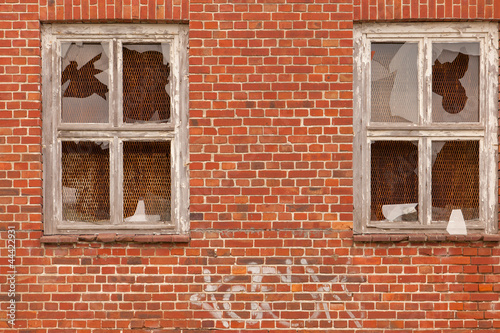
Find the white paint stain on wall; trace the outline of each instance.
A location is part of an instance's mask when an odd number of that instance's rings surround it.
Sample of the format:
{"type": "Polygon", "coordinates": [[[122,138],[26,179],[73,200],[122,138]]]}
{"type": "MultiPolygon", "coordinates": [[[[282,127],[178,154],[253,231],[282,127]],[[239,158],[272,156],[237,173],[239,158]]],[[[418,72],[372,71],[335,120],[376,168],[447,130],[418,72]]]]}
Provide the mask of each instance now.
{"type": "MultiPolygon", "coordinates": [[[[204,292],[193,294],[190,299],[191,303],[207,311],[226,328],[231,327],[231,319],[240,323],[245,322],[247,326],[252,326],[265,319],[274,319],[282,327],[299,327],[296,321],[280,319],[280,311],[273,308],[273,301],[266,301],[265,295],[277,293],[272,283],[265,282],[265,278],[276,283],[291,285],[294,281],[291,265],[293,260],[287,259],[285,272],[273,266],[262,266],[252,262],[247,268],[247,272],[250,276],[250,284],[232,284],[239,275],[233,275],[222,277],[215,277],[208,268],[203,270],[204,292]],[[231,306],[237,293],[249,293],[254,296],[262,293],[262,300],[256,301],[250,301],[250,310],[244,309],[250,313],[250,318],[243,318],[238,311],[233,310],[231,306]]],[[[323,318],[331,322],[332,320],[329,307],[331,303],[342,303],[346,302],[337,293],[333,293],[332,284],[340,285],[343,295],[351,299],[352,294],[347,288],[347,276],[336,276],[322,283],[320,277],[312,267],[306,267],[305,271],[309,277],[309,282],[317,286],[315,291],[310,293],[315,308],[308,319],[319,319],[323,318]],[[335,301],[331,302],[324,299],[326,294],[331,294],[335,301]]],[[[346,310],[347,313],[357,327],[361,327],[361,323],[352,311],[346,310]]],[[[309,265],[306,259],[302,259],[300,263],[305,266],[309,265]]]]}

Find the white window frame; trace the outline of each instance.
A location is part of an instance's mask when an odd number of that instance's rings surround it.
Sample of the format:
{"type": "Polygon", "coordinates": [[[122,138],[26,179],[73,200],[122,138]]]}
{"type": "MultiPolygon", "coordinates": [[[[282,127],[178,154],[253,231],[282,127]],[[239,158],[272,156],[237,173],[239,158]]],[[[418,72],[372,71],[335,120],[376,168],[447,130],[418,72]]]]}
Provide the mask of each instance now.
{"type": "Polygon", "coordinates": [[[84,234],[107,233],[130,234],[187,234],[189,230],[188,132],[188,26],[177,24],[43,24],[42,29],[42,103],[43,131],[42,135],[43,173],[43,199],[44,233],[48,235],[55,234],[84,234]],[[106,141],[110,142],[110,223],[106,225],[97,225],[86,222],[62,221],[61,143],[63,139],[106,141]],[[104,124],[61,123],[61,42],[109,42],[110,65],[109,70],[109,123],[104,124]],[[126,124],[122,122],[121,65],[121,43],[170,43],[170,76],[171,117],[169,123],[140,123],[126,124]],[[123,178],[123,142],[128,140],[137,141],[169,141],[171,152],[171,222],[136,223],[123,221],[123,195],[121,190],[123,178]]]}
{"type": "Polygon", "coordinates": [[[446,223],[432,223],[431,202],[431,174],[428,167],[432,165],[430,151],[432,140],[479,140],[479,171],[480,175],[479,192],[479,223],[467,224],[467,233],[496,233],[498,229],[498,178],[497,174],[498,158],[497,124],[498,118],[498,24],[485,22],[445,23],[422,23],[397,24],[365,23],[354,25],[354,111],[353,115],[354,143],[353,151],[354,221],[354,232],[359,234],[374,233],[446,233],[446,223]],[[375,140],[414,140],[419,142],[419,192],[419,225],[391,222],[371,221],[370,215],[371,195],[371,142],[375,140]],[[451,42],[468,42],[472,41],[480,43],[480,112],[480,119],[478,123],[431,123],[432,91],[432,42],[451,42]],[[410,41],[418,43],[419,74],[418,87],[419,123],[370,123],[371,42],[405,42],[410,41]]]}

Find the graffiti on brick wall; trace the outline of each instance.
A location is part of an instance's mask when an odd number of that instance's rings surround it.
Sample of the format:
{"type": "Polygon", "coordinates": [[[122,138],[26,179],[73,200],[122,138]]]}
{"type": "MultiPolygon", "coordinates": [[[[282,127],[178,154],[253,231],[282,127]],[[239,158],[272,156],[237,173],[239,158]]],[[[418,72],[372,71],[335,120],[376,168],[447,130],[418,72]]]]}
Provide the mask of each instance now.
{"type": "MultiPolygon", "coordinates": [[[[190,298],[191,304],[208,312],[213,318],[218,319],[223,326],[227,328],[231,327],[231,321],[244,322],[248,325],[254,325],[263,320],[275,320],[281,327],[298,327],[297,321],[280,318],[280,310],[273,307],[273,302],[280,301],[280,297],[285,294],[275,289],[275,284],[285,284],[289,286],[309,283],[314,290],[307,292],[307,302],[314,304],[314,308],[311,312],[309,319],[317,319],[326,320],[331,323],[330,304],[335,303],[339,304],[352,300],[352,293],[348,289],[347,285],[349,278],[343,275],[335,276],[318,274],[312,267],[305,267],[305,275],[292,274],[292,260],[286,259],[286,267],[261,266],[250,262],[246,269],[246,275],[214,276],[209,269],[203,269],[204,292],[193,294],[190,298]],[[236,301],[235,295],[247,293],[251,310],[244,309],[240,311],[233,309],[231,304],[236,301]],[[248,279],[249,283],[244,282],[242,278],[248,279]]],[[[347,314],[357,327],[361,327],[361,323],[352,311],[346,310],[347,314]]],[[[301,259],[301,265],[308,265],[307,259],[301,259]]],[[[357,281],[365,282],[365,277],[359,277],[357,281]]]]}

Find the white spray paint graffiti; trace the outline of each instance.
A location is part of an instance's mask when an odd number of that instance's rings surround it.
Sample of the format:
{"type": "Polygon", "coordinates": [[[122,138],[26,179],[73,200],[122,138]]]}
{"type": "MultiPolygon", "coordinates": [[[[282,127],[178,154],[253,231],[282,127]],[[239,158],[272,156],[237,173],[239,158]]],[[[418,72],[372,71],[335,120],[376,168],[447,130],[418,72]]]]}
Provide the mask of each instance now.
{"type": "MultiPolygon", "coordinates": [[[[285,320],[279,320],[279,316],[273,311],[271,302],[265,300],[261,301],[250,301],[250,319],[242,318],[237,312],[231,309],[231,297],[235,294],[249,291],[252,293],[270,293],[274,292],[273,288],[263,284],[264,277],[269,276],[279,277],[279,282],[292,285],[293,277],[291,266],[292,262],[289,258],[286,262],[286,272],[280,272],[278,268],[267,266],[260,266],[255,263],[251,263],[247,268],[247,273],[250,274],[251,280],[249,288],[245,285],[241,284],[227,285],[235,281],[236,275],[228,276],[224,279],[218,282],[213,280],[211,271],[208,268],[203,270],[203,277],[205,284],[204,289],[204,293],[193,294],[190,299],[191,303],[209,312],[215,319],[219,319],[221,323],[224,327],[229,328],[231,319],[239,322],[246,321],[249,325],[253,325],[264,318],[275,319],[283,327],[294,327],[298,325],[285,320]]],[[[347,288],[346,284],[347,280],[346,276],[335,277],[325,282],[321,282],[319,277],[312,268],[308,267],[305,270],[309,276],[311,281],[319,285],[316,290],[310,294],[314,301],[315,307],[310,319],[317,319],[323,316],[331,323],[331,319],[329,307],[329,302],[324,300],[324,295],[332,291],[331,284],[340,284],[344,294],[352,298],[352,294],[347,288]]],[[[361,327],[361,323],[356,318],[354,314],[350,311],[346,311],[349,316],[357,327],[361,327]]],[[[331,295],[337,302],[345,302],[336,294],[331,295]]],[[[301,259],[301,265],[309,265],[306,259],[301,259]]]]}

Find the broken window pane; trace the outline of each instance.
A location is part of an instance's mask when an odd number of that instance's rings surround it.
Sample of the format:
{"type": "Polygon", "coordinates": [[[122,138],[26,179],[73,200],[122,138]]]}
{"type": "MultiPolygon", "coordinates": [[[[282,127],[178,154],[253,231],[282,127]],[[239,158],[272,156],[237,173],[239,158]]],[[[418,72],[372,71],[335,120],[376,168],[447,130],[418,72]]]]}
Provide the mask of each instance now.
{"type": "Polygon", "coordinates": [[[108,142],[98,142],[82,141],[78,142],[68,141],[62,141],[62,218],[66,221],[105,222],[109,220],[109,146],[108,142]]]}
{"type": "Polygon", "coordinates": [[[418,221],[417,209],[418,197],[418,141],[374,141],[371,145],[371,221],[418,221]]]}
{"type": "Polygon", "coordinates": [[[371,122],[405,122],[418,123],[418,45],[415,43],[371,43],[371,122]]]}
{"type": "Polygon", "coordinates": [[[432,146],[432,221],[448,221],[451,213],[453,209],[460,209],[466,221],[467,220],[479,219],[479,141],[433,141],[432,146]]]}
{"type": "Polygon", "coordinates": [[[150,222],[161,221],[170,221],[171,211],[171,191],[170,142],[123,142],[123,168],[124,214],[125,222],[129,222],[146,221],[150,222]]]}
{"type": "Polygon", "coordinates": [[[432,72],[432,118],[434,122],[479,122],[479,43],[433,43],[432,58],[433,63],[432,72]]]}
{"type": "Polygon", "coordinates": [[[123,121],[127,123],[142,122],[165,122],[169,120],[171,108],[169,90],[170,92],[170,64],[169,60],[170,52],[170,45],[166,43],[162,44],[125,44],[123,47],[123,121]]]}
{"type": "Polygon", "coordinates": [[[108,74],[109,61],[106,53],[108,49],[107,43],[99,44],[95,43],[61,43],[62,63],[61,85],[62,105],[62,123],[108,123],[109,103],[108,74]]]}

